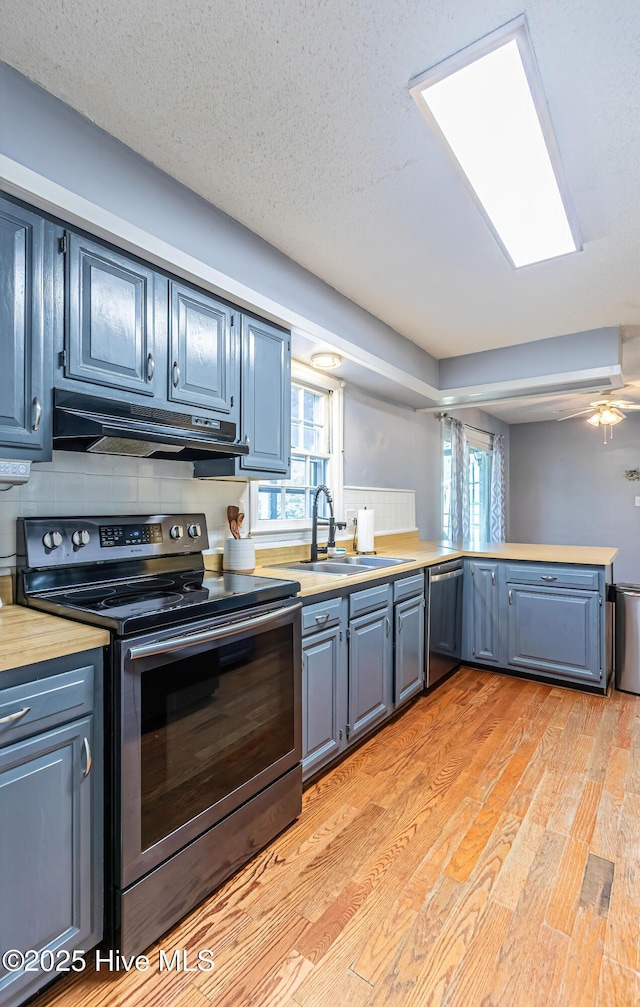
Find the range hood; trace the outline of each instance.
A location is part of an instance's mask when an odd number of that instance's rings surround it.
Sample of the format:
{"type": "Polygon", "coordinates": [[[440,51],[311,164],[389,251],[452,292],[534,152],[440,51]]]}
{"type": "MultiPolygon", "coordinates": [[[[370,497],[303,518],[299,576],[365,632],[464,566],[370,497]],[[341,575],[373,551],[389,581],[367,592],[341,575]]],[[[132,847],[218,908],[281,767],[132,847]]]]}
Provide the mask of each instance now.
{"type": "Polygon", "coordinates": [[[236,424],[230,421],[155,408],[137,403],[130,403],[54,389],[53,448],[60,450],[190,461],[247,455],[249,451],[248,443],[238,443],[236,424]]]}

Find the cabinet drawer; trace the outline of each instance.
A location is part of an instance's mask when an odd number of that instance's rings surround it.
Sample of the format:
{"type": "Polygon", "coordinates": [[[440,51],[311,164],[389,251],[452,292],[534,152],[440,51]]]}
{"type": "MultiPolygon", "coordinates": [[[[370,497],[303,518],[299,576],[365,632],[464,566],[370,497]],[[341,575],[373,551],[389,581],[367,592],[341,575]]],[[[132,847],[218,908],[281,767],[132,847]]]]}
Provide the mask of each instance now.
{"type": "Polygon", "coordinates": [[[93,707],[94,666],[88,665],[80,668],[0,690],[0,747],[12,743],[37,732],[47,730],[56,725],[79,717],[91,711],[93,707]]]}
{"type": "Polygon", "coordinates": [[[333,626],[339,624],[340,620],[343,602],[341,598],[337,598],[304,607],[302,611],[302,634],[306,635],[312,632],[322,630],[333,626]]]}
{"type": "Polygon", "coordinates": [[[599,590],[599,571],[588,567],[551,565],[528,563],[526,564],[506,564],[506,579],[508,583],[519,583],[529,585],[556,587],[565,587],[589,590],[599,590]]]}
{"type": "Polygon", "coordinates": [[[425,583],[424,573],[422,571],[420,574],[407,577],[397,581],[393,585],[393,597],[395,603],[409,598],[420,596],[424,593],[425,583]]]}
{"type": "Polygon", "coordinates": [[[384,584],[369,589],[356,592],[351,594],[349,600],[349,612],[350,618],[368,613],[377,609],[385,607],[391,600],[392,592],[390,584],[384,584]]]}

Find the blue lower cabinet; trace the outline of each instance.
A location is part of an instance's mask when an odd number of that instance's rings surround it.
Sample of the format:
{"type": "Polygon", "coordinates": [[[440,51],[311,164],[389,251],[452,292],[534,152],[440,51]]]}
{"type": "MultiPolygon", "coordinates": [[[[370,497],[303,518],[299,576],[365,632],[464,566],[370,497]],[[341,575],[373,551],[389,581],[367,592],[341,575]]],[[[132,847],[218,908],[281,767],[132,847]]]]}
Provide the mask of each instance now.
{"type": "Polygon", "coordinates": [[[572,682],[601,686],[604,679],[600,647],[602,612],[601,594],[597,591],[585,591],[551,587],[531,587],[515,584],[507,584],[507,620],[508,642],[507,667],[572,682]]]}
{"type": "Polygon", "coordinates": [[[338,624],[326,630],[314,632],[304,638],[302,643],[303,671],[303,778],[307,778],[340,754],[346,745],[346,658],[344,632],[338,624]]]}
{"type": "Polygon", "coordinates": [[[421,691],[424,686],[425,658],[425,601],[423,595],[397,603],[394,608],[394,702],[396,707],[406,702],[421,691]]]}
{"type": "Polygon", "coordinates": [[[393,711],[392,692],[392,645],[391,606],[389,601],[386,606],[350,620],[349,627],[349,714],[348,730],[349,742],[354,741],[379,722],[385,719],[393,711]]]}
{"type": "Polygon", "coordinates": [[[31,968],[9,971],[0,963],[0,1003],[5,1007],[13,1007],[34,993],[58,974],[56,968],[69,967],[74,949],[90,949],[99,937],[95,932],[92,849],[92,792],[94,777],[87,770],[93,739],[93,715],[0,750],[0,889],[2,896],[0,914],[0,949],[17,949],[22,954],[33,952],[31,968]]]}
{"type": "Polygon", "coordinates": [[[2,672],[0,687],[0,948],[2,953],[15,949],[14,958],[0,960],[0,1007],[18,1007],[61,973],[73,971],[72,965],[101,941],[103,930],[103,873],[102,650],[95,650],[2,672]]]}
{"type": "Polygon", "coordinates": [[[467,660],[493,664],[501,664],[500,601],[499,580],[500,566],[498,562],[473,560],[466,563],[467,595],[465,608],[468,621],[466,637],[465,656],[467,660]]]}

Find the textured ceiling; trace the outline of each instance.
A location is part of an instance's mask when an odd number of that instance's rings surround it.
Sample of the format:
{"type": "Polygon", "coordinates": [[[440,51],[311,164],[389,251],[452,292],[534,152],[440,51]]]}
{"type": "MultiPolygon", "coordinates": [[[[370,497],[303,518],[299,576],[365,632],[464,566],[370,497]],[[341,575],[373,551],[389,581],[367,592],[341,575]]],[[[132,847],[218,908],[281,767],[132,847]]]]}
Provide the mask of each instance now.
{"type": "Polygon", "coordinates": [[[600,0],[533,0],[524,7],[584,241],[583,253],[514,272],[508,265],[447,158],[431,134],[406,90],[409,79],[523,11],[515,0],[430,0],[375,0],[345,4],[343,0],[220,2],[85,0],[1,0],[0,57],[436,356],[445,356],[602,326],[640,324],[640,60],[640,4],[635,0],[606,5],[600,0]]]}

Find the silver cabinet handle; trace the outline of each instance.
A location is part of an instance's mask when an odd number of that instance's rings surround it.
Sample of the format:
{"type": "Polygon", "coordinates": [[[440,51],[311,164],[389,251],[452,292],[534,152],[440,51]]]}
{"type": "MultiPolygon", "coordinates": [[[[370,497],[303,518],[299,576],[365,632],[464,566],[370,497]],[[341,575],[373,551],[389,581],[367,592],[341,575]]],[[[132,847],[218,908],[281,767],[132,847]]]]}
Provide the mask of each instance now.
{"type": "Polygon", "coordinates": [[[404,621],[401,615],[400,615],[398,619],[398,631],[401,632],[403,628],[403,625],[404,621]]]}
{"type": "Polygon", "coordinates": [[[147,359],[147,380],[149,382],[153,379],[155,371],[155,361],[152,353],[149,353],[147,359]]]}
{"type": "Polygon", "coordinates": [[[0,724],[12,723],[20,719],[30,712],[31,707],[26,707],[21,710],[10,715],[0,718],[0,724]]]}
{"type": "Polygon", "coordinates": [[[385,633],[387,637],[390,635],[390,631],[391,627],[390,620],[388,616],[385,616],[385,633]]]}
{"type": "Polygon", "coordinates": [[[92,756],[90,746],[87,737],[83,737],[83,749],[85,757],[85,768],[83,774],[83,778],[86,778],[89,774],[91,770],[92,766],[92,756]]]}
{"type": "Polygon", "coordinates": [[[495,586],[496,580],[495,575],[495,571],[492,571],[491,578],[492,586],[495,586]]]}
{"type": "Polygon", "coordinates": [[[315,618],[316,623],[322,624],[327,622],[329,618],[329,613],[326,613],[322,615],[316,615],[315,618]]]}
{"type": "Polygon", "coordinates": [[[557,576],[549,575],[541,575],[541,579],[545,581],[553,581],[557,580],[557,576]]]}
{"type": "Polygon", "coordinates": [[[512,605],[512,597],[513,593],[511,589],[510,589],[508,593],[508,604],[511,605],[512,605]]]}
{"type": "Polygon", "coordinates": [[[34,432],[39,429],[42,413],[42,406],[39,399],[36,395],[33,400],[33,421],[32,428],[34,432]]]}
{"type": "Polygon", "coordinates": [[[176,389],[178,387],[180,379],[180,369],[177,362],[174,361],[172,371],[173,376],[172,377],[173,385],[176,389]]]}

